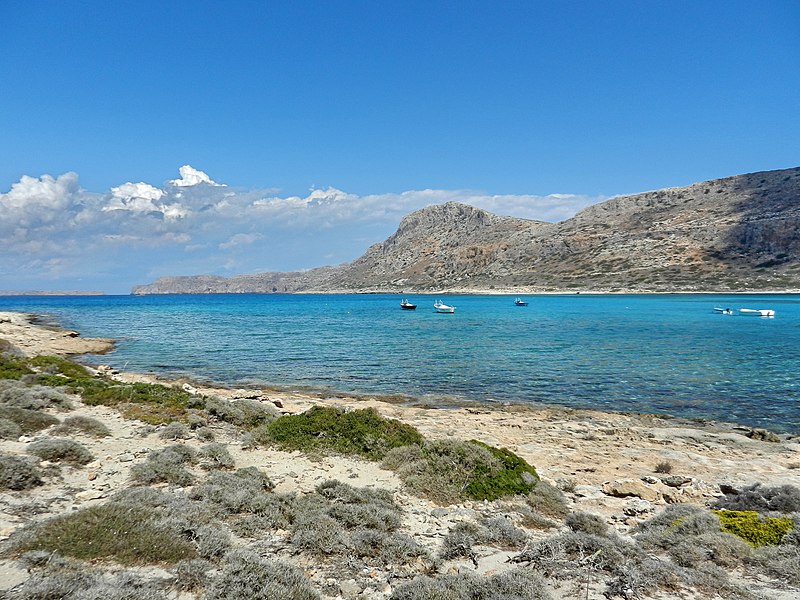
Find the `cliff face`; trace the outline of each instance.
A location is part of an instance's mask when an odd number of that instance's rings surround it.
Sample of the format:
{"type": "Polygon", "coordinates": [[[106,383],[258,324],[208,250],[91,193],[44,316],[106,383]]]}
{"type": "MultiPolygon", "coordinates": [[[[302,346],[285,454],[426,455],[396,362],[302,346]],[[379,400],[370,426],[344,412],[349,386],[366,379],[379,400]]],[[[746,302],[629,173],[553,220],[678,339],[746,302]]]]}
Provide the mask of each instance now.
{"type": "Polygon", "coordinates": [[[272,273],[229,278],[207,277],[163,278],[153,284],[136,288],[133,293],[150,293],[310,291],[465,291],[498,288],[538,291],[579,289],[583,290],[680,291],[717,290],[800,289],[800,168],[741,175],[687,186],[615,198],[587,208],[570,219],[555,224],[498,216],[457,202],[427,207],[405,217],[392,237],[369,248],[363,256],[350,264],[298,273],[272,273]]]}

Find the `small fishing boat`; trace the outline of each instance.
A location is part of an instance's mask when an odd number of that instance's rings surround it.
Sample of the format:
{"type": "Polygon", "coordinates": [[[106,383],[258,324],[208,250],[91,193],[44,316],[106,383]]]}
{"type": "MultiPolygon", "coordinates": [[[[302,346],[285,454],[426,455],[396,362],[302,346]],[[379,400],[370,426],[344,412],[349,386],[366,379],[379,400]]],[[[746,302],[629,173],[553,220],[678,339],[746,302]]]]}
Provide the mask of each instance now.
{"type": "Polygon", "coordinates": [[[775,311],[771,309],[754,309],[740,308],[738,311],[740,316],[748,316],[771,317],[775,317],[775,311]]]}
{"type": "Polygon", "coordinates": [[[434,304],[434,308],[437,313],[451,314],[455,313],[455,307],[444,304],[441,300],[437,300],[434,304]]]}
{"type": "Polygon", "coordinates": [[[719,314],[732,315],[734,310],[730,308],[714,307],[714,312],[719,314]]]}
{"type": "Polygon", "coordinates": [[[407,299],[403,299],[400,303],[400,306],[402,310],[415,310],[417,307],[417,305],[409,302],[407,299]]]}
{"type": "Polygon", "coordinates": [[[514,305],[517,306],[528,306],[528,302],[523,300],[519,297],[514,300],[514,305]]]}

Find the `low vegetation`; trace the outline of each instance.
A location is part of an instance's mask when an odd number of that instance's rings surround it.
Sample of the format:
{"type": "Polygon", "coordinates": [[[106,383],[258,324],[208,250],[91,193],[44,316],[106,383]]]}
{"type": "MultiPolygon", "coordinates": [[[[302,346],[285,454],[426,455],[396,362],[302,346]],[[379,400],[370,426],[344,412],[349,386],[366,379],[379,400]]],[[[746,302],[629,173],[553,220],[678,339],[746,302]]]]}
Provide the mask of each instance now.
{"type": "Polygon", "coordinates": [[[74,466],[79,466],[84,465],[94,460],[93,455],[81,444],[73,440],[61,438],[45,438],[29,444],[27,452],[36,456],[42,460],[53,462],[70,464],[74,466]]]}
{"type": "Polygon", "coordinates": [[[14,547],[16,553],[36,551],[56,552],[60,555],[88,561],[103,559],[111,559],[123,565],[170,563],[196,556],[195,549],[188,541],[181,539],[165,529],[156,525],[152,516],[148,510],[114,503],[106,503],[49,519],[29,529],[14,547]]]}
{"type": "Polygon", "coordinates": [[[497,449],[477,441],[437,440],[409,446],[403,446],[389,452],[382,463],[384,467],[395,471],[413,493],[421,495],[443,504],[467,499],[478,500],[494,500],[506,496],[530,493],[536,486],[539,479],[535,469],[519,457],[505,449],[497,449]]]}
{"type": "Polygon", "coordinates": [[[31,489],[42,484],[43,482],[35,460],[26,457],[22,457],[0,452],[0,490],[13,490],[15,491],[31,489]]]}
{"type": "MultiPolygon", "coordinates": [[[[62,599],[159,600],[178,596],[208,599],[318,599],[325,596],[386,597],[396,600],[436,599],[449,600],[549,600],[545,580],[572,597],[586,593],[585,582],[602,582],[606,598],[643,598],[661,594],[749,599],[757,597],[728,574],[776,578],[790,586],[800,587],[800,534],[797,530],[800,490],[792,486],[728,488],[712,509],[672,504],[623,539],[599,516],[572,509],[562,490],[539,479],[535,469],[512,452],[475,441],[427,440],[414,428],[367,410],[315,407],[302,414],[282,417],[268,402],[199,397],[169,386],[126,384],[91,376],[82,366],[50,357],[31,359],[0,357],[0,373],[19,374],[0,383],[0,439],[14,439],[48,429],[25,447],[35,457],[0,454],[0,491],[22,501],[30,490],[64,470],[39,464],[40,460],[79,466],[93,459],[84,446],[69,436],[109,436],[102,422],[83,416],[53,417],[75,401],[65,392],[81,394],[86,404],[103,404],[144,419],[149,434],[173,444],[154,451],[131,468],[131,485],[102,503],[27,525],[12,536],[5,549],[30,572],[29,580],[2,596],[11,600],[62,599]],[[379,462],[402,478],[406,490],[443,505],[422,516],[433,529],[422,538],[406,534],[403,494],[330,480],[307,492],[278,493],[268,471],[253,467],[238,469],[227,444],[213,442],[212,427],[224,442],[235,431],[244,446],[267,445],[317,456],[333,452],[379,462]],[[500,575],[481,576],[470,573],[489,549],[508,551],[515,568],[500,575]],[[157,578],[133,567],[147,565],[165,568],[157,578]],[[273,559],[289,558],[307,570],[273,559]],[[341,586],[354,581],[359,594],[341,586]],[[559,528],[554,534],[531,532],[559,528]]],[[[657,473],[670,474],[674,465],[665,461],[654,466],[657,473]]],[[[25,504],[25,515],[48,507],[25,504]]],[[[576,482],[558,483],[562,489],[572,491],[576,482]]]]}
{"type": "Polygon", "coordinates": [[[287,450],[298,450],[309,453],[317,453],[329,451],[344,454],[355,454],[371,460],[380,460],[393,448],[409,445],[418,445],[422,443],[422,436],[412,427],[395,420],[383,418],[373,408],[349,411],[334,407],[314,406],[302,414],[282,416],[271,423],[263,432],[262,442],[271,442],[278,446],[287,450]]]}

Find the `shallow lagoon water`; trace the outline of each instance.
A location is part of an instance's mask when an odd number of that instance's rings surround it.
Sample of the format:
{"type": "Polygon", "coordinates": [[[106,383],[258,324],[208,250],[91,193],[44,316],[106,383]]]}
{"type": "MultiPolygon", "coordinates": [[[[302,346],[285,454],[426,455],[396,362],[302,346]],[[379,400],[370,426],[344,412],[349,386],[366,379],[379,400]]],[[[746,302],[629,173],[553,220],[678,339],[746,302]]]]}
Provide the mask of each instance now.
{"type": "Polygon", "coordinates": [[[528,307],[515,307],[511,296],[441,296],[457,308],[456,315],[435,314],[432,296],[407,296],[419,309],[402,312],[397,295],[248,295],[32,297],[0,297],[0,309],[44,313],[87,336],[114,337],[120,341],[115,353],[88,359],[128,370],[191,377],[233,385],[267,385],[295,389],[322,389],[334,392],[419,396],[433,402],[456,399],[542,403],[726,421],[800,434],[800,295],[530,295],[528,307]],[[714,314],[713,306],[776,309],[775,319],[714,314]]]}

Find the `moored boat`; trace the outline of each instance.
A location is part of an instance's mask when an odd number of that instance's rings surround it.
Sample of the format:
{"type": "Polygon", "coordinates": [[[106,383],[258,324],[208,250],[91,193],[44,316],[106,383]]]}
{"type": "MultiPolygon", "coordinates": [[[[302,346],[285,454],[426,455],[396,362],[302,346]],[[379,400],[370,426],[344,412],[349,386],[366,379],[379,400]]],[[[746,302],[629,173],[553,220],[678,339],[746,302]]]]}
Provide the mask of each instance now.
{"type": "Polygon", "coordinates": [[[746,316],[772,317],[776,316],[775,315],[775,311],[771,309],[756,309],[741,308],[738,310],[739,315],[746,316]]]}
{"type": "Polygon", "coordinates": [[[523,300],[519,297],[514,300],[514,305],[517,306],[528,306],[528,302],[523,300]]]}
{"type": "Polygon", "coordinates": [[[402,310],[415,310],[417,307],[417,305],[409,302],[407,299],[403,299],[400,303],[400,306],[402,310]]]}
{"type": "Polygon", "coordinates": [[[734,311],[730,308],[714,307],[714,312],[716,313],[728,315],[732,315],[734,311]]]}
{"type": "Polygon", "coordinates": [[[455,307],[444,304],[441,300],[437,300],[434,304],[434,308],[437,313],[453,314],[455,311],[455,307]]]}

